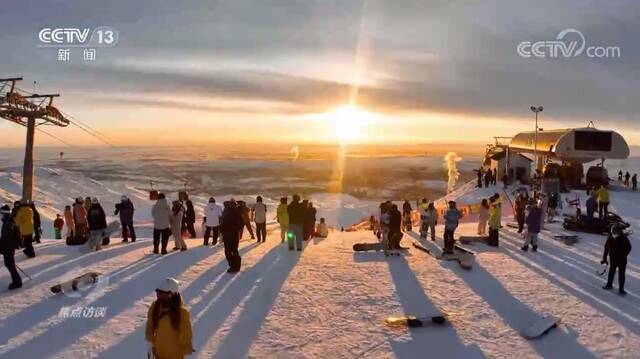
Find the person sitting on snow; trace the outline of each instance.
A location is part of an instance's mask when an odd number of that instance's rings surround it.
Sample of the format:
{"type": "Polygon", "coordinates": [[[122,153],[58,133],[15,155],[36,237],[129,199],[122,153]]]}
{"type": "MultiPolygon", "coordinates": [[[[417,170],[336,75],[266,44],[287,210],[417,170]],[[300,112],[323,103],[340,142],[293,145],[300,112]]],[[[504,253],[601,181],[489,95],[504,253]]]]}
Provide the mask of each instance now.
{"type": "Polygon", "coordinates": [[[317,224],[315,236],[321,238],[327,238],[328,236],[328,228],[325,222],[325,218],[320,218],[320,222],[317,224]]]}
{"type": "Polygon", "coordinates": [[[609,270],[607,284],[602,288],[606,290],[611,289],[616,272],[618,269],[619,293],[621,295],[625,295],[626,293],[624,289],[627,258],[632,248],[628,236],[624,232],[624,226],[621,224],[614,224],[611,229],[611,232],[605,244],[603,258],[601,262],[603,264],[609,264],[609,270]]]}

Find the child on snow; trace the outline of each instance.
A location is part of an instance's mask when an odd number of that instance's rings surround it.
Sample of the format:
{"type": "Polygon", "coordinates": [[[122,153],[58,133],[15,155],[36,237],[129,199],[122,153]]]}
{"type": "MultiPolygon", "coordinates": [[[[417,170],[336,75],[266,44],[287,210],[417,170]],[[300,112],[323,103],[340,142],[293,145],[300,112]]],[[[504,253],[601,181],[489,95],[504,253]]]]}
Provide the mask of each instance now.
{"type": "Polygon", "coordinates": [[[62,230],[64,226],[64,221],[61,217],[60,214],[57,214],[53,224],[54,224],[54,229],[55,239],[62,239],[62,230]]]}

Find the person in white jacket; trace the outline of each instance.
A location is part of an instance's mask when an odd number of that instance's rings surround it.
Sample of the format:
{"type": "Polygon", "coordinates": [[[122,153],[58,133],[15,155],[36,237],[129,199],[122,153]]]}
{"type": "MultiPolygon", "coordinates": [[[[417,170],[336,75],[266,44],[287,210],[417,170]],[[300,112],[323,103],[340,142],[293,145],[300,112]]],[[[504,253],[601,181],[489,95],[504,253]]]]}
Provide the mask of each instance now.
{"type": "Polygon", "coordinates": [[[170,221],[171,225],[172,235],[174,239],[174,250],[186,251],[187,247],[186,243],[182,235],[182,224],[184,212],[184,208],[180,201],[173,201],[170,217],[170,221]]]}
{"type": "Polygon", "coordinates": [[[164,193],[159,193],[157,202],[152,208],[152,214],[154,226],[153,233],[153,239],[154,253],[159,253],[159,246],[161,240],[162,248],[161,254],[167,254],[167,247],[170,231],[170,214],[171,210],[168,204],[164,193]]]}
{"type": "Polygon", "coordinates": [[[205,224],[204,245],[208,245],[210,236],[212,239],[212,245],[216,245],[220,234],[220,218],[222,215],[223,211],[221,207],[217,205],[214,197],[210,197],[209,201],[206,207],[204,208],[205,224]]]}
{"type": "Polygon", "coordinates": [[[487,198],[483,199],[480,207],[479,214],[478,230],[477,234],[481,236],[482,236],[486,235],[487,231],[487,226],[489,215],[489,211],[490,207],[487,198]]]}

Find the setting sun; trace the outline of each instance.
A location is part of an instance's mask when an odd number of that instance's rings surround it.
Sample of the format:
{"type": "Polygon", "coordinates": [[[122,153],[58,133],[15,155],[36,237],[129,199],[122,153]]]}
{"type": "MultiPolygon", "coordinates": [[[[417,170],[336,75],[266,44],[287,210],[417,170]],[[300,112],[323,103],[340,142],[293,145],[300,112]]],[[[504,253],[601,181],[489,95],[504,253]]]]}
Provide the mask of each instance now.
{"type": "Polygon", "coordinates": [[[368,126],[376,120],[377,116],[376,114],[363,110],[355,106],[345,105],[334,109],[324,115],[327,120],[333,122],[335,133],[341,144],[344,144],[364,139],[367,136],[368,126]]]}

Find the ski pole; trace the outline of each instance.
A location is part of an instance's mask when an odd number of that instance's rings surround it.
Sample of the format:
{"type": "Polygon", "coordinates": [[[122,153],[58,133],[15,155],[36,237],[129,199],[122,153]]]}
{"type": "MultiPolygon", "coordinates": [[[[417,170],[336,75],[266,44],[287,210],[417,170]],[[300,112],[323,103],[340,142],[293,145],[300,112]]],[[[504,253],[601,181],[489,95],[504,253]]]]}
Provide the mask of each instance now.
{"type": "Polygon", "coordinates": [[[30,280],[32,280],[32,277],[31,277],[16,264],[17,269],[22,273],[30,280]]]}

